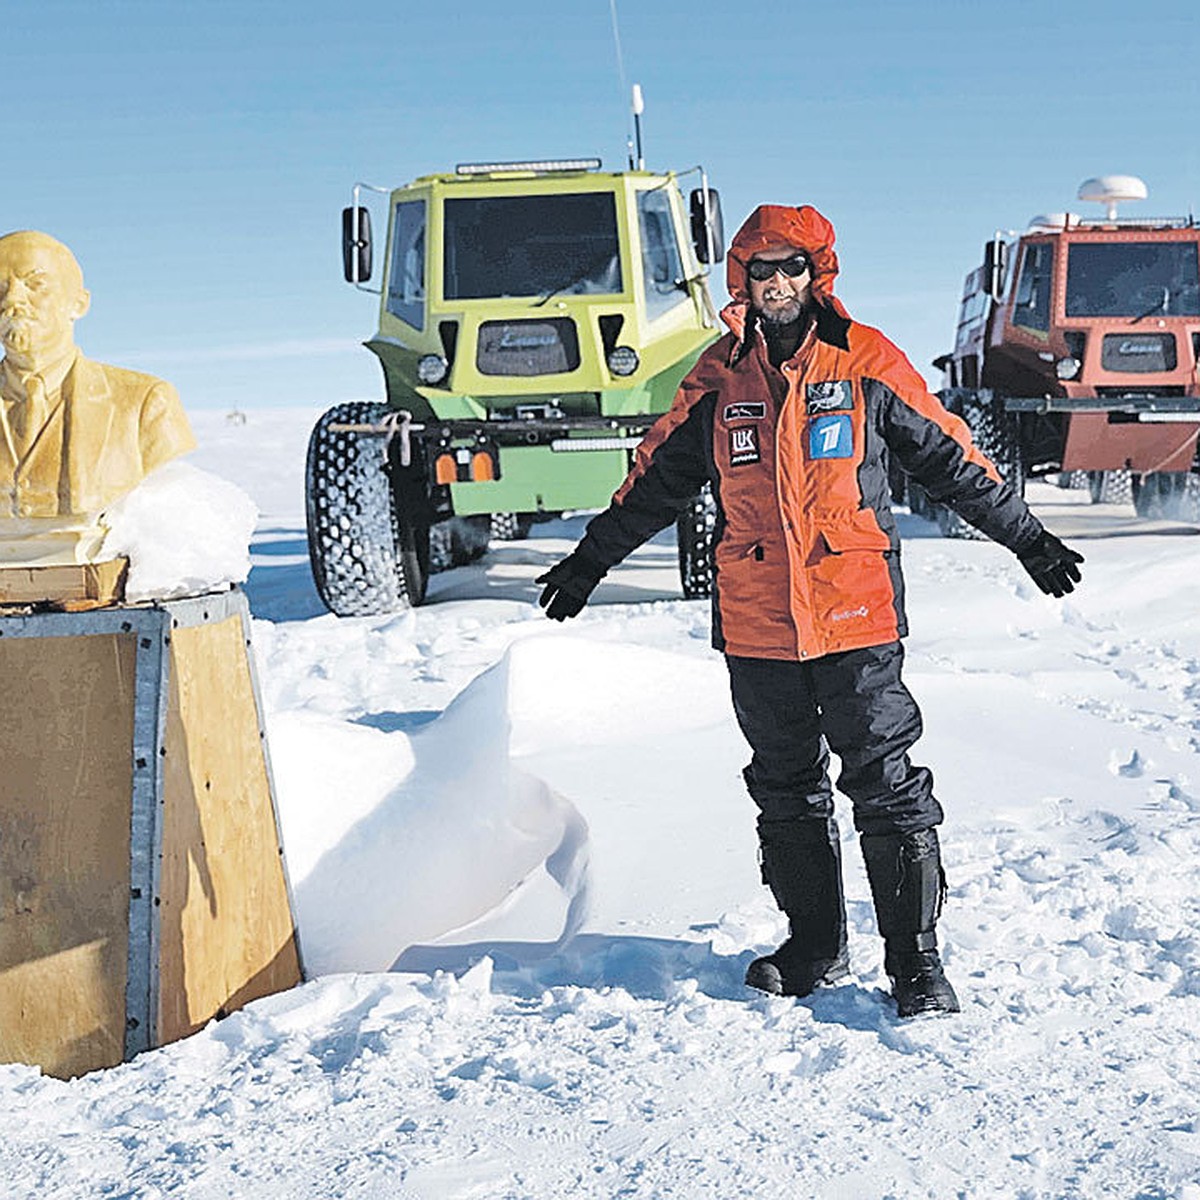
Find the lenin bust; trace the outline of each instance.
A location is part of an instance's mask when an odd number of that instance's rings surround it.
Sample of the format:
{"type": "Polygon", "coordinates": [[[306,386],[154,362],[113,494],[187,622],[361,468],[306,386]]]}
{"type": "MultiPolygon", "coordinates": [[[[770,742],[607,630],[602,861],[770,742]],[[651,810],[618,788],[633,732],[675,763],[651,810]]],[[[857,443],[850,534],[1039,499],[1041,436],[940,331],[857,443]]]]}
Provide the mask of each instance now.
{"type": "Polygon", "coordinates": [[[153,469],[195,447],[195,441],[175,389],[162,379],[88,360],[74,345],[73,323],[87,312],[91,301],[78,264],[68,247],[42,232],[20,231],[0,237],[0,342],[5,352],[0,364],[0,565],[44,565],[93,561],[102,553],[104,508],[137,486],[153,469]]]}

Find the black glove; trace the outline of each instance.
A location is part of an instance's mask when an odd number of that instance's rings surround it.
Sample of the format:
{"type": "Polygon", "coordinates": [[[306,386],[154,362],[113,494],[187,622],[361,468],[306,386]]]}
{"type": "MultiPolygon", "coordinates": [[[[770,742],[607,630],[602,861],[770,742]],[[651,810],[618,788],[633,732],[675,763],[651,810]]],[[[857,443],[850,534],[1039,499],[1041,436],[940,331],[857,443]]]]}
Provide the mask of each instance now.
{"type": "Polygon", "coordinates": [[[577,616],[606,571],[577,550],[535,580],[545,586],[538,602],[549,618],[559,621],[577,616]]]}
{"type": "Polygon", "coordinates": [[[1077,564],[1084,562],[1084,556],[1073,550],[1048,531],[1044,529],[1039,537],[1029,548],[1018,554],[1018,559],[1037,585],[1044,593],[1057,597],[1061,597],[1073,591],[1075,584],[1081,580],[1081,574],[1077,564]]]}

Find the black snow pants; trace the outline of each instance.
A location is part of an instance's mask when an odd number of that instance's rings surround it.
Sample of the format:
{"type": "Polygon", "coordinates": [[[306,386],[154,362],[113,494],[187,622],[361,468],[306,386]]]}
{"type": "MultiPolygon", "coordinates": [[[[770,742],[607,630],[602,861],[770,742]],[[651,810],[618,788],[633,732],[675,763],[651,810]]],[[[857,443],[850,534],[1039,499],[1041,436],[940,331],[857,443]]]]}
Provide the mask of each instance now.
{"type": "Polygon", "coordinates": [[[917,704],[901,679],[904,647],[898,642],[832,654],[809,661],[786,661],[726,656],[736,717],[754,755],[743,775],[751,796],[760,809],[759,826],[761,835],[797,821],[827,819],[833,815],[833,797],[828,771],[830,749],[841,759],[838,789],[852,801],[855,827],[861,835],[906,834],[939,825],[944,814],[932,793],[932,774],[927,768],[914,766],[907,753],[923,731],[917,704]]]}

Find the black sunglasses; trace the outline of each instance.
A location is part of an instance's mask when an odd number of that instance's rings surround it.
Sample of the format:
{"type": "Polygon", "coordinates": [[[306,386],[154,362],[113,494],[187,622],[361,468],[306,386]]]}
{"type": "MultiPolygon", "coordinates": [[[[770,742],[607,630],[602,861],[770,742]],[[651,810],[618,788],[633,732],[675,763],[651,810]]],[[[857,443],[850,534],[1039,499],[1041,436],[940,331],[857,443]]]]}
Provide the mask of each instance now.
{"type": "Polygon", "coordinates": [[[751,259],[747,266],[748,275],[753,280],[760,282],[768,280],[779,272],[790,278],[798,277],[809,269],[810,263],[806,254],[799,253],[786,259],[773,261],[760,259],[751,259]]]}

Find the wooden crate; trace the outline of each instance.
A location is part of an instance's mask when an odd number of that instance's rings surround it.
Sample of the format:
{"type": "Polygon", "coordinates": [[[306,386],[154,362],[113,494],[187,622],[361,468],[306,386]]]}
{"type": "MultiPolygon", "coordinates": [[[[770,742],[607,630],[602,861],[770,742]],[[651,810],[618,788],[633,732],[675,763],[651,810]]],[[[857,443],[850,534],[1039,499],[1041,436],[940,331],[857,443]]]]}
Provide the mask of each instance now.
{"type": "Polygon", "coordinates": [[[25,1061],[64,1078],[116,1063],[197,1030],[207,1021],[300,981],[302,969],[278,827],[260,704],[250,651],[248,610],[244,595],[238,590],[150,606],[0,617],[0,690],[8,709],[0,728],[0,1061],[25,1061]]]}
{"type": "Polygon", "coordinates": [[[0,565],[0,606],[16,606],[69,611],[78,611],[111,605],[123,601],[129,559],[122,557],[97,563],[67,564],[48,566],[24,566],[0,565]]]}

